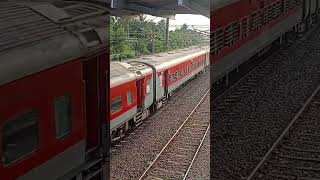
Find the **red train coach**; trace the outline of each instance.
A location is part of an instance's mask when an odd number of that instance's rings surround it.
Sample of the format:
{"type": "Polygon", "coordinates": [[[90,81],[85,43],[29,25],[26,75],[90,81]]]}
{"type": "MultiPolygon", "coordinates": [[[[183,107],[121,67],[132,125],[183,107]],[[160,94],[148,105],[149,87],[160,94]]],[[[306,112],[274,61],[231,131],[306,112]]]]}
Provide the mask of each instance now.
{"type": "Polygon", "coordinates": [[[101,179],[103,174],[103,166],[108,149],[106,142],[108,109],[107,105],[108,95],[108,86],[106,72],[108,68],[108,39],[107,12],[104,7],[93,3],[68,2],[60,1],[47,3],[43,2],[32,2],[0,2],[0,11],[0,110],[0,180],[10,180],[19,179],[23,180],[90,179],[101,179]]]}
{"type": "Polygon", "coordinates": [[[266,51],[266,48],[270,46],[273,42],[282,42],[284,36],[289,32],[301,33],[312,24],[316,21],[320,6],[320,0],[214,0],[212,5],[211,14],[211,60],[211,79],[212,83],[223,77],[228,77],[227,74],[236,68],[251,57],[255,55],[266,51]]]}
{"type": "Polygon", "coordinates": [[[180,87],[198,74],[206,69],[209,65],[208,51],[206,47],[192,47],[165,53],[141,57],[123,62],[112,62],[110,67],[111,71],[110,76],[111,88],[110,97],[111,111],[110,126],[113,140],[119,139],[125,132],[133,126],[139,125],[141,121],[165,104],[168,98],[180,87]]]}

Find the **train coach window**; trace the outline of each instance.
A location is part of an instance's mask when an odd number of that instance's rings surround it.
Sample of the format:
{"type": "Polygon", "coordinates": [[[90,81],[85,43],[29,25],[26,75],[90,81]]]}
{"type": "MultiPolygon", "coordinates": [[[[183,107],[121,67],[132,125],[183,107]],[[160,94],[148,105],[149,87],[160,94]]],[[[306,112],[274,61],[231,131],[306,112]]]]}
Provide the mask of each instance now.
{"type": "Polygon", "coordinates": [[[70,133],[72,128],[71,107],[71,97],[69,96],[60,96],[62,97],[58,97],[55,101],[55,118],[56,132],[56,136],[57,138],[61,138],[70,133]]]}
{"type": "Polygon", "coordinates": [[[127,97],[127,104],[130,105],[131,105],[133,100],[132,99],[132,93],[129,91],[128,90],[127,97]]]}
{"type": "Polygon", "coordinates": [[[121,110],[122,108],[122,98],[123,97],[120,96],[116,97],[116,98],[112,100],[111,108],[111,112],[114,113],[115,113],[121,110]]]}
{"type": "Polygon", "coordinates": [[[25,113],[9,121],[3,126],[2,131],[3,134],[2,139],[2,156],[1,158],[4,165],[7,165],[17,161],[25,157],[35,151],[38,147],[38,125],[40,117],[40,114],[37,112],[32,111],[32,112],[25,113]]]}
{"type": "Polygon", "coordinates": [[[163,76],[161,74],[159,77],[159,86],[162,87],[163,81],[163,76]]]}
{"type": "Polygon", "coordinates": [[[150,94],[151,90],[151,82],[149,79],[147,82],[146,90],[146,94],[150,94]]]}
{"type": "MultiPolygon", "coordinates": [[[[174,74],[172,74],[169,76],[170,82],[172,82],[176,79],[175,78],[174,74]]],[[[187,70],[190,71],[192,69],[187,70]]],[[[189,67],[190,69],[190,66],[189,67]]]]}

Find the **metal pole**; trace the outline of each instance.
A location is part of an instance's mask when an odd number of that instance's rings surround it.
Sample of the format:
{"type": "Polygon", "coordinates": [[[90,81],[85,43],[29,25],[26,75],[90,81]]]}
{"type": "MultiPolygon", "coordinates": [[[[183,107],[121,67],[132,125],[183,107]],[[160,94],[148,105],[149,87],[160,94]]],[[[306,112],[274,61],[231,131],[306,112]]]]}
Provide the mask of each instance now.
{"type": "Polygon", "coordinates": [[[165,40],[166,44],[166,48],[169,49],[169,18],[166,18],[166,31],[165,36],[166,34],[165,40]]]}

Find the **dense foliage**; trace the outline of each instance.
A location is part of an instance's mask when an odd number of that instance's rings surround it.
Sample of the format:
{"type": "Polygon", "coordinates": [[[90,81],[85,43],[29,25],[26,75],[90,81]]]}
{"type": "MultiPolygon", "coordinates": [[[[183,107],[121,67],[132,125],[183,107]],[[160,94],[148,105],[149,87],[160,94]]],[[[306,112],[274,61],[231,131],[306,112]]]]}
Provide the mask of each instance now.
{"type": "Polygon", "coordinates": [[[184,48],[190,46],[196,45],[203,44],[204,40],[203,41],[204,37],[198,33],[192,30],[188,29],[188,26],[184,24],[173,31],[169,31],[169,37],[168,46],[166,43],[166,23],[165,18],[157,23],[150,20],[146,20],[144,15],[139,17],[141,18],[137,19],[126,17],[111,17],[110,23],[111,45],[111,59],[123,59],[132,58],[140,55],[157,53],[177,49],[184,48]]]}

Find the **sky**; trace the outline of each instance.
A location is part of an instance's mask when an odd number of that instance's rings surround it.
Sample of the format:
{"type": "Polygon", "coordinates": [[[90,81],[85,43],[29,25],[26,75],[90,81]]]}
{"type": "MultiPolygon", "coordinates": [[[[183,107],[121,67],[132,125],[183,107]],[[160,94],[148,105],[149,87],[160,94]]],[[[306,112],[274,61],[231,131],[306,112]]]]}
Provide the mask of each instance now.
{"type": "MultiPolygon", "coordinates": [[[[169,30],[174,30],[177,26],[185,24],[190,25],[206,25],[209,29],[210,23],[210,19],[206,17],[201,15],[185,14],[178,14],[175,16],[175,20],[170,19],[169,22],[169,30]]],[[[156,22],[164,18],[162,18],[149,15],[147,15],[147,19],[153,20],[156,22]]]]}

